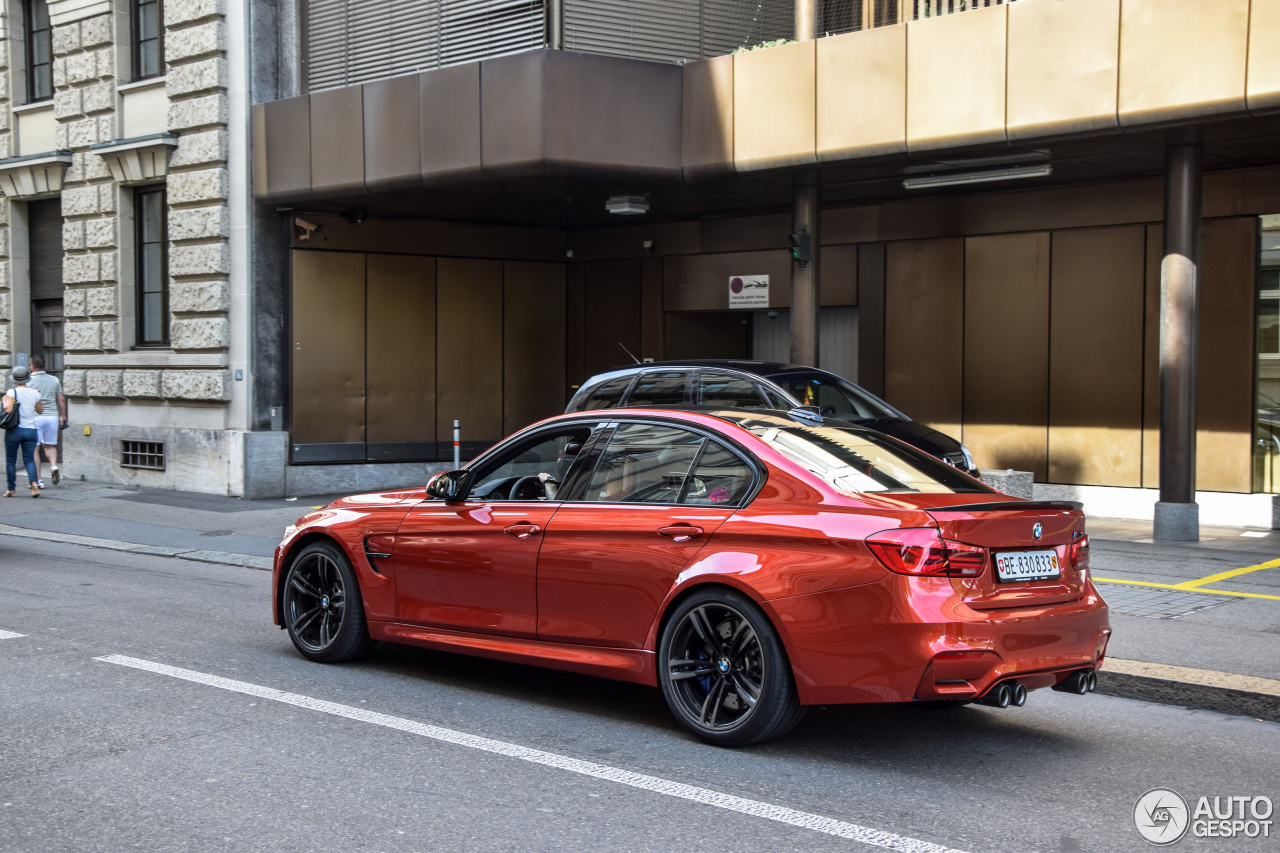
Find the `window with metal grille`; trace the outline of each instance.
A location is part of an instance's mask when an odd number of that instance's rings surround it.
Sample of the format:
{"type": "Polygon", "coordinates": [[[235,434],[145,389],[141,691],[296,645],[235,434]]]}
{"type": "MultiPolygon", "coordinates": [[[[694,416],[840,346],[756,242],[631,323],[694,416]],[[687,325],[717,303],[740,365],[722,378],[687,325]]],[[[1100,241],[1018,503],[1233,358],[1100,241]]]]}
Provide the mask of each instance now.
{"type": "Polygon", "coordinates": [[[161,75],[165,72],[164,63],[162,30],[163,12],[161,0],[133,0],[132,39],[133,80],[141,80],[161,75]]]}
{"type": "Polygon", "coordinates": [[[27,70],[27,102],[32,103],[47,100],[53,98],[51,30],[47,0],[27,0],[24,9],[27,70]]]}
{"type": "Polygon", "coordinates": [[[121,466],[124,467],[163,471],[165,466],[164,442],[129,440],[122,440],[122,449],[121,466]]]}

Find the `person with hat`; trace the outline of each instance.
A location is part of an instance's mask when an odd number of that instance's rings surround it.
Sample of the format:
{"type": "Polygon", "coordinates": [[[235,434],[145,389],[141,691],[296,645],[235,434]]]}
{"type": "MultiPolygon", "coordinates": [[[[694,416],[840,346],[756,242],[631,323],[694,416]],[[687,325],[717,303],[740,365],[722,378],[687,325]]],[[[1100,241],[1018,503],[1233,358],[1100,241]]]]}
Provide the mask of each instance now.
{"type": "Polygon", "coordinates": [[[14,387],[7,391],[3,398],[3,411],[8,414],[17,406],[19,418],[17,427],[5,431],[7,490],[3,497],[14,497],[16,489],[16,461],[20,449],[27,472],[32,498],[39,498],[40,492],[34,456],[39,439],[34,419],[43,411],[40,391],[26,386],[30,376],[30,369],[20,365],[12,368],[11,374],[14,387]]]}

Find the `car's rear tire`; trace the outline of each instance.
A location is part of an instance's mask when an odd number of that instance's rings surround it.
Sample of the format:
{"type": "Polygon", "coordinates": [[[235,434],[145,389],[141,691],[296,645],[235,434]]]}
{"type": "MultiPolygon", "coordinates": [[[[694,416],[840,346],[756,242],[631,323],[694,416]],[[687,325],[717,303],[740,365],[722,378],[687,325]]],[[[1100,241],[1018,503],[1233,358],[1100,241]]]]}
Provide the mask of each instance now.
{"type": "Polygon", "coordinates": [[[329,542],[318,541],[305,546],[293,559],[285,575],[282,600],[283,620],[291,640],[303,656],[316,662],[335,663],[357,659],[367,653],[377,642],[369,637],[359,585],[351,565],[339,547],[329,542]]]}
{"type": "Polygon", "coordinates": [[[783,645],[764,613],[744,595],[720,587],[695,592],[677,605],[664,626],[659,644],[659,681],[669,707],[680,722],[700,739],[720,746],[743,746],[776,739],[791,730],[805,713],[796,692],[792,670],[783,645]]]}

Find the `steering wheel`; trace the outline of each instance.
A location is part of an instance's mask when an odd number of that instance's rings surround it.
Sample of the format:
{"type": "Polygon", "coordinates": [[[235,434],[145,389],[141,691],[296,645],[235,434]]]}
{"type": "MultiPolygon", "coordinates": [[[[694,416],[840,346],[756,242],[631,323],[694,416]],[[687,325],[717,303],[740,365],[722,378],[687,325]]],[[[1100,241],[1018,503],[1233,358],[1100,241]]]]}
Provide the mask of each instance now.
{"type": "Polygon", "coordinates": [[[834,417],[836,414],[836,410],[834,406],[829,405],[821,408],[821,414],[825,417],[834,417]]]}
{"type": "Polygon", "coordinates": [[[516,480],[511,487],[508,494],[508,499],[513,501],[530,500],[537,500],[546,497],[542,483],[538,476],[524,476],[516,480]]]}

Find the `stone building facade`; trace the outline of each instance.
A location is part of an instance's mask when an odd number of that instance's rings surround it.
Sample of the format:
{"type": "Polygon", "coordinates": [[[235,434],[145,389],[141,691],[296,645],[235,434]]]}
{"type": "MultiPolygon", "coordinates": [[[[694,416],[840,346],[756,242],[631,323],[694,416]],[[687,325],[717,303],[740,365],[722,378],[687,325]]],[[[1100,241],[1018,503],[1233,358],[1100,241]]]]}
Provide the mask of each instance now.
{"type": "Polygon", "coordinates": [[[3,6],[3,71],[0,75],[0,302],[0,363],[20,363],[33,352],[56,353],[58,321],[71,425],[63,439],[68,475],[91,480],[227,494],[243,493],[243,436],[247,404],[247,345],[232,332],[248,315],[249,230],[242,220],[248,195],[244,33],[246,4],[221,0],[53,0],[47,3],[10,0],[3,6]],[[31,76],[44,72],[42,38],[50,49],[52,95],[43,99],[31,76]],[[49,214],[61,216],[61,253],[48,247],[49,214]],[[164,220],[144,219],[140,199],[149,192],[164,220]],[[61,265],[61,312],[50,283],[61,265]],[[41,30],[43,6],[47,8],[48,32],[41,30]]]}

